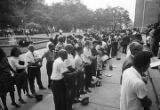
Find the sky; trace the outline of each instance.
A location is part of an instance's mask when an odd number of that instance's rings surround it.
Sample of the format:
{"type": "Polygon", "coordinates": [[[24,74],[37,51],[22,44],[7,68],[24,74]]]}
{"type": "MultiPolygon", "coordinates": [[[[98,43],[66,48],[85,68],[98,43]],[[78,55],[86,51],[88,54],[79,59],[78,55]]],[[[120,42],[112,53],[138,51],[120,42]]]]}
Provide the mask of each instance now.
{"type": "MultiPolygon", "coordinates": [[[[120,6],[129,11],[129,14],[132,21],[134,21],[135,9],[136,0],[81,0],[83,4],[84,4],[90,9],[95,10],[99,8],[105,8],[109,6],[115,7],[116,6],[120,6]]],[[[62,0],[45,0],[45,3],[49,5],[50,5],[54,2],[55,3],[64,1],[62,0]]]]}

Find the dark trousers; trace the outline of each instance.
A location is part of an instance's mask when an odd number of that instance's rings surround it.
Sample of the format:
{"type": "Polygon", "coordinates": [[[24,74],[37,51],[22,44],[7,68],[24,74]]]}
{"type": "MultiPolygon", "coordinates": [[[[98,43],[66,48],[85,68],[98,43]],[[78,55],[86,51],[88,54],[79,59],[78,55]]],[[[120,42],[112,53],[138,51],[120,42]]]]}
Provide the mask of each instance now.
{"type": "Polygon", "coordinates": [[[96,72],[97,64],[97,58],[93,60],[91,66],[92,64],[92,76],[96,76],[96,72]]]}
{"type": "Polygon", "coordinates": [[[159,43],[157,39],[153,38],[152,40],[151,47],[151,51],[152,51],[154,56],[157,56],[158,53],[159,43]]]}
{"type": "Polygon", "coordinates": [[[87,91],[88,89],[89,88],[91,84],[92,72],[92,65],[86,65],[85,68],[85,76],[86,74],[85,81],[85,87],[87,91]]]}
{"type": "Polygon", "coordinates": [[[76,97],[80,97],[80,91],[83,91],[84,87],[84,72],[80,71],[78,71],[76,79],[76,97]]]}
{"type": "Polygon", "coordinates": [[[107,52],[107,54],[110,58],[111,46],[112,45],[108,45],[107,52]]]}
{"type": "Polygon", "coordinates": [[[41,88],[43,87],[41,79],[41,74],[40,67],[28,67],[28,75],[30,87],[31,93],[34,94],[35,92],[35,85],[34,84],[36,78],[37,82],[37,83],[40,89],[41,88]]]}
{"type": "Polygon", "coordinates": [[[126,54],[127,50],[127,45],[123,45],[122,48],[122,52],[126,54]]]}
{"type": "Polygon", "coordinates": [[[53,65],[53,61],[47,61],[46,66],[48,78],[48,87],[52,86],[51,85],[51,77],[53,65]]]}
{"type": "Polygon", "coordinates": [[[51,86],[51,87],[53,94],[53,98],[55,106],[55,110],[66,110],[66,90],[65,83],[64,79],[60,80],[53,80],[51,86]]]}
{"type": "Polygon", "coordinates": [[[76,85],[77,81],[77,75],[74,74],[74,75],[66,77],[65,78],[66,92],[66,104],[67,110],[72,110],[72,108],[73,102],[77,94],[76,95],[77,89],[77,85],[76,87],[77,83],[76,85]]]}

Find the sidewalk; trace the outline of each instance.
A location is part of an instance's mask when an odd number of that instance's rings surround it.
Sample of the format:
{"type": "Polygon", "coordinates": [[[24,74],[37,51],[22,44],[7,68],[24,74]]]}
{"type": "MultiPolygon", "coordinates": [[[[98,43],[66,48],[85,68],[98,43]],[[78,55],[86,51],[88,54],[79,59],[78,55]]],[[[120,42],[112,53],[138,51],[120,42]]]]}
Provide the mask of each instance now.
{"type": "MultiPolygon", "coordinates": [[[[80,104],[75,104],[75,110],[118,110],[119,108],[120,89],[119,81],[121,72],[121,64],[123,59],[122,57],[122,60],[119,60],[111,59],[108,63],[112,62],[116,67],[111,71],[108,69],[108,66],[106,66],[106,70],[103,71],[103,73],[102,86],[100,87],[92,88],[92,93],[90,93],[88,94],[90,102],[88,106],[83,106],[80,104]],[[109,73],[113,74],[112,77],[108,77],[104,74],[108,74],[109,73]]],[[[7,103],[9,110],[54,110],[54,106],[53,97],[51,90],[47,89],[48,90],[39,91],[37,86],[36,85],[36,90],[37,90],[39,94],[43,94],[44,96],[42,101],[40,102],[36,102],[35,99],[28,99],[25,95],[23,96],[25,101],[28,103],[26,104],[21,104],[21,108],[14,108],[11,104],[10,97],[8,93],[7,99],[7,103]]],[[[42,81],[45,87],[47,87],[47,77],[45,65],[46,65],[46,61],[44,58],[42,69],[41,67],[42,81]]],[[[41,49],[36,51],[41,55],[47,50],[45,49],[41,49]]],[[[15,91],[16,101],[17,102],[18,102],[18,98],[17,91],[15,91]]],[[[123,57],[123,55],[121,56],[123,57]]]]}

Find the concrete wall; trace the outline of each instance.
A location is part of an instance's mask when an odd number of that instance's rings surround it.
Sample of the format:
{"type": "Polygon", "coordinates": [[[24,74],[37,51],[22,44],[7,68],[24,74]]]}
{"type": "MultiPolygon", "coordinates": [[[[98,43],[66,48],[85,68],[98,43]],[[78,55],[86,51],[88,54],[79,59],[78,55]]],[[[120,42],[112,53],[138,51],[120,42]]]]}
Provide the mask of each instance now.
{"type": "MultiPolygon", "coordinates": [[[[34,45],[36,50],[39,49],[46,48],[46,46],[48,42],[48,40],[44,41],[40,41],[33,44],[34,45]]],[[[7,56],[10,56],[11,49],[14,47],[17,47],[17,45],[11,45],[9,46],[0,46],[0,48],[2,48],[5,52],[7,56]]],[[[24,48],[20,47],[21,52],[23,53],[27,52],[28,48],[27,50],[27,47],[22,47],[24,48]]]]}
{"type": "Polygon", "coordinates": [[[156,0],[136,0],[136,4],[135,15],[134,27],[138,27],[140,28],[142,27],[143,15],[143,11],[145,7],[144,20],[144,26],[143,26],[144,28],[151,24],[158,22],[158,17],[160,13],[160,1],[156,0]],[[145,6],[144,4],[145,1],[145,6]]]}

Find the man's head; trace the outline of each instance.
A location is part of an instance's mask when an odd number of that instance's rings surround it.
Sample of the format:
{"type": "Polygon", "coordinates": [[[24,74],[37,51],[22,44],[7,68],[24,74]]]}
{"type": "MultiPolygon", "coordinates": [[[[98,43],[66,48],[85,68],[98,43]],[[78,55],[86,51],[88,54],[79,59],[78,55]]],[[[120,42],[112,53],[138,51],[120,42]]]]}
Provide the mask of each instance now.
{"type": "Polygon", "coordinates": [[[55,49],[55,45],[52,43],[51,42],[48,46],[49,50],[51,50],[51,51],[55,49]]]}
{"type": "Polygon", "coordinates": [[[86,40],[85,45],[85,47],[90,47],[91,45],[90,41],[88,40],[86,40]]]}
{"type": "Polygon", "coordinates": [[[129,47],[130,49],[131,55],[135,56],[135,54],[143,50],[143,47],[140,43],[136,42],[132,42],[129,47]]]}
{"type": "Polygon", "coordinates": [[[67,44],[65,47],[65,50],[69,53],[73,53],[74,49],[74,48],[71,44],[67,44]]]}
{"type": "Polygon", "coordinates": [[[133,66],[142,72],[145,72],[148,68],[150,64],[150,58],[153,56],[151,52],[147,51],[140,51],[142,52],[138,52],[134,57],[133,62],[133,66]]]}
{"type": "Polygon", "coordinates": [[[34,46],[33,45],[29,45],[28,48],[29,51],[34,52],[34,46]]]}
{"type": "Polygon", "coordinates": [[[83,53],[83,48],[81,46],[77,45],[75,45],[75,50],[78,54],[79,52],[79,55],[83,53]]]}
{"type": "Polygon", "coordinates": [[[21,53],[19,48],[15,47],[13,47],[11,51],[11,54],[10,55],[14,57],[18,57],[21,53]]]}
{"type": "Polygon", "coordinates": [[[63,49],[61,49],[58,53],[59,57],[61,57],[63,61],[68,58],[66,57],[68,56],[67,53],[67,51],[63,49]]]}
{"type": "Polygon", "coordinates": [[[59,42],[63,43],[64,39],[63,36],[59,36],[58,39],[59,42]]]}

